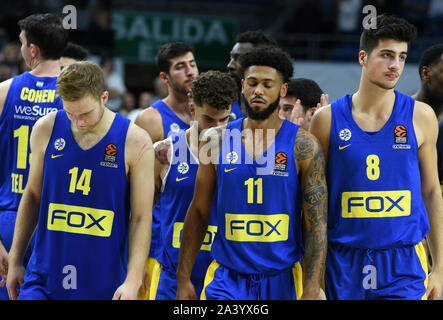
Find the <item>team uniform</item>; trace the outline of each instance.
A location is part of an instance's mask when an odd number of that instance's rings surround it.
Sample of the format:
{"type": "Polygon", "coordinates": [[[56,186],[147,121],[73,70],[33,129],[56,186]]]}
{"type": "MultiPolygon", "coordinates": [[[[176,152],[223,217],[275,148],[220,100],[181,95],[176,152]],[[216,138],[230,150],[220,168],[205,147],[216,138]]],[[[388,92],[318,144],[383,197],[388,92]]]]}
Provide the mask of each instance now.
{"type": "Polygon", "coordinates": [[[242,112],[239,104],[239,100],[238,100],[234,102],[231,109],[230,117],[234,120],[238,120],[244,118],[244,116],[242,112]]]}
{"type": "Polygon", "coordinates": [[[421,195],[418,153],[418,147],[413,124],[414,99],[395,91],[395,103],[391,116],[379,132],[364,132],[352,118],[352,95],[346,95],[331,104],[332,115],[327,176],[329,195],[328,242],[325,277],[325,286],[328,299],[423,299],[426,293],[427,275],[426,257],[421,242],[430,229],[427,215],[421,195]]]}
{"type": "Polygon", "coordinates": [[[442,194],[443,194],[443,120],[439,125],[439,133],[437,142],[438,162],[438,167],[439,177],[442,194]]]}
{"type": "MultiPolygon", "coordinates": [[[[30,134],[35,123],[39,118],[51,112],[63,108],[62,102],[56,92],[56,85],[57,77],[38,77],[26,72],[18,76],[14,77],[11,83],[0,118],[0,153],[2,157],[2,163],[0,167],[0,233],[3,245],[9,252],[12,241],[18,207],[28,179],[30,158],[31,158],[29,143],[30,134]]],[[[0,299],[8,299],[6,286],[0,288],[0,299]]],[[[25,266],[30,256],[33,242],[26,253],[24,261],[25,266]]]]}
{"type": "MultiPolygon", "coordinates": [[[[150,300],[164,300],[175,299],[177,291],[177,286],[176,273],[183,226],[187,211],[193,197],[196,176],[198,168],[198,160],[191,152],[186,139],[185,131],[182,131],[177,134],[169,137],[172,149],[171,156],[172,154],[171,162],[167,174],[163,180],[162,192],[160,196],[160,210],[159,214],[161,229],[161,249],[158,259],[159,265],[154,268],[152,285],[150,290],[151,294],[150,300]]],[[[213,202],[210,221],[206,235],[200,251],[197,256],[191,276],[191,280],[194,285],[197,296],[200,296],[203,285],[204,275],[212,260],[210,253],[212,243],[217,230],[216,223],[216,201],[213,202]]]]}
{"type": "Polygon", "coordinates": [[[241,141],[240,135],[243,119],[228,123],[216,170],[217,180],[217,222],[218,230],[212,246],[211,254],[215,260],[211,264],[207,272],[201,299],[253,300],[270,299],[298,299],[302,293],[301,272],[300,261],[304,253],[302,238],[301,207],[301,190],[294,157],[294,143],[299,126],[285,120],[272,146],[258,160],[252,160],[246,152],[241,141]],[[271,167],[264,161],[271,156],[271,167]],[[276,153],[271,152],[273,146],[276,153]]]}
{"type": "MultiPolygon", "coordinates": [[[[158,257],[162,249],[161,247],[160,230],[160,202],[158,202],[152,210],[152,230],[150,250],[146,266],[151,282],[154,269],[159,269],[158,257]]],[[[151,105],[160,113],[162,119],[164,136],[167,137],[173,134],[176,134],[182,130],[187,130],[190,126],[180,119],[162,100],[159,100],[151,105]]],[[[148,300],[151,294],[147,289],[143,295],[139,295],[139,300],[148,300]]]]}
{"type": "Polygon", "coordinates": [[[56,116],[52,133],[44,157],[43,182],[39,218],[34,249],[26,270],[25,281],[18,299],[112,299],[116,290],[124,281],[126,276],[128,235],[130,207],[130,194],[125,165],[125,141],[130,121],[117,114],[107,134],[94,146],[86,150],[81,149],[73,137],[70,121],[64,110],[60,110],[56,116]]]}

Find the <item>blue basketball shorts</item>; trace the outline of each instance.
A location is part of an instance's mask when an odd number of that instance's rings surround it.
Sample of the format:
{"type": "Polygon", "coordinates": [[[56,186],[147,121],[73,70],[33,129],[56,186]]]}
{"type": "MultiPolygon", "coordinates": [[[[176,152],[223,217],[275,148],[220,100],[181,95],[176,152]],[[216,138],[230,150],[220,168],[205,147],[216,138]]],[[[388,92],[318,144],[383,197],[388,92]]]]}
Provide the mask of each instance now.
{"type": "MultiPolygon", "coordinates": [[[[17,211],[0,211],[0,234],[2,238],[2,243],[8,253],[12,244],[15,225],[17,215],[17,211]]],[[[25,254],[23,264],[25,268],[30,258],[32,252],[32,248],[34,244],[34,237],[30,240],[30,244],[25,254]]],[[[9,297],[7,291],[6,285],[2,286],[4,287],[0,287],[0,300],[9,300],[9,297]]]]}
{"type": "Polygon", "coordinates": [[[258,274],[242,274],[219,264],[214,260],[208,268],[204,283],[204,287],[201,296],[201,300],[296,300],[300,298],[302,294],[302,270],[300,262],[295,263],[293,268],[288,269],[272,275],[258,274]]]}
{"type": "MultiPolygon", "coordinates": [[[[166,268],[159,263],[154,266],[152,278],[152,284],[150,288],[151,295],[150,296],[150,300],[175,300],[177,292],[177,283],[176,274],[175,270],[173,270],[166,268]]],[[[200,295],[203,287],[204,280],[203,276],[199,279],[194,277],[190,279],[194,287],[197,298],[201,296],[200,295]]]]}
{"type": "Polygon", "coordinates": [[[422,243],[412,246],[384,249],[368,249],[352,248],[334,243],[329,243],[328,248],[324,281],[327,298],[333,300],[362,300],[393,299],[416,300],[426,299],[427,276],[428,274],[426,256],[422,243]]]}

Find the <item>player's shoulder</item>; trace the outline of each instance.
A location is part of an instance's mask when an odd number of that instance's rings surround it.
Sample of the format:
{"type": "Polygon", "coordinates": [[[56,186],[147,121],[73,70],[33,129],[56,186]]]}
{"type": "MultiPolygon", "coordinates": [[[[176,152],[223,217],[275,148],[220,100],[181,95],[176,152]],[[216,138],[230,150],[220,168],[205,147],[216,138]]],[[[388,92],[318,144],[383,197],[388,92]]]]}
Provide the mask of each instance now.
{"type": "Polygon", "coordinates": [[[327,105],[322,107],[316,110],[313,116],[313,120],[312,120],[313,122],[315,118],[317,122],[318,121],[330,121],[332,113],[332,105],[330,104],[327,105]]]}
{"type": "Polygon", "coordinates": [[[432,119],[436,118],[435,112],[430,105],[426,103],[421,101],[415,100],[414,111],[414,118],[423,118],[431,120],[432,119]]]}
{"type": "Polygon", "coordinates": [[[146,131],[150,134],[153,141],[157,141],[163,139],[163,128],[162,124],[163,122],[162,117],[159,111],[155,107],[150,106],[139,113],[137,117],[134,122],[135,124],[146,131]]]}
{"type": "Polygon", "coordinates": [[[138,146],[147,144],[151,146],[152,148],[152,140],[150,135],[148,132],[132,122],[129,125],[127,134],[126,143],[130,145],[131,146],[138,146]]]}

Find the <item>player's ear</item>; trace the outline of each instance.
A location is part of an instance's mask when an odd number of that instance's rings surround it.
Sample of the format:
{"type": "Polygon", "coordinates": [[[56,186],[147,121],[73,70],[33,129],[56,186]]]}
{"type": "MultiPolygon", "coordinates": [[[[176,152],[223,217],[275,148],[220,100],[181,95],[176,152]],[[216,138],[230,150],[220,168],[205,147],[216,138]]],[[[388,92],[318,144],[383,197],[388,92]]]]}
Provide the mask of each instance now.
{"type": "Polygon", "coordinates": [[[286,96],[288,87],[288,83],[286,82],[282,84],[280,91],[280,98],[282,98],[286,96]]]}
{"type": "Polygon", "coordinates": [[[358,57],[359,63],[361,66],[365,66],[367,61],[368,55],[368,53],[364,50],[360,50],[359,53],[358,57]]]}
{"type": "Polygon", "coordinates": [[[428,82],[430,81],[432,75],[432,71],[431,68],[427,67],[428,66],[423,66],[420,72],[421,78],[423,81],[428,82]]]}

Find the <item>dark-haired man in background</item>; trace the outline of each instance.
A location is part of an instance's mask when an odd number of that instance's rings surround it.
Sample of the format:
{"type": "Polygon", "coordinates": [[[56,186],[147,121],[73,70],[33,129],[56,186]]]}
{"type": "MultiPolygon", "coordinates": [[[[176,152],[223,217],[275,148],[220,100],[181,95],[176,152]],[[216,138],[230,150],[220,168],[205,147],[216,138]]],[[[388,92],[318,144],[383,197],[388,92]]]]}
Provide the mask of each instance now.
{"type": "MultiPolygon", "coordinates": [[[[228,70],[229,74],[233,77],[236,82],[238,86],[239,96],[240,98],[241,84],[241,80],[243,75],[239,61],[239,56],[258,46],[262,45],[273,46],[277,46],[277,42],[273,39],[265,34],[262,30],[255,30],[253,31],[246,31],[238,34],[236,38],[236,42],[233,47],[230,53],[230,59],[227,65],[228,70]]],[[[231,115],[233,120],[239,119],[244,117],[245,113],[244,108],[240,103],[240,99],[235,102],[232,108],[231,115]]]]}
{"type": "Polygon", "coordinates": [[[322,90],[316,82],[310,79],[300,78],[290,79],[288,86],[288,91],[285,97],[280,99],[280,104],[279,115],[281,119],[289,120],[300,125],[303,129],[308,130],[313,116],[316,110],[323,106],[328,104],[328,95],[324,94],[322,90]]]}
{"type": "MultiPolygon", "coordinates": [[[[60,69],[59,59],[67,44],[68,32],[63,28],[62,21],[57,15],[48,14],[33,14],[17,22],[21,30],[19,37],[21,44],[21,53],[26,64],[32,70],[0,83],[0,153],[2,157],[0,169],[0,274],[4,280],[0,281],[3,286],[7,272],[7,253],[12,243],[14,228],[18,207],[27,182],[31,157],[29,141],[33,126],[38,119],[52,111],[64,108],[62,102],[56,93],[56,84],[60,69]]],[[[4,287],[0,289],[0,299],[8,299],[7,289],[4,287]]],[[[25,265],[30,256],[31,249],[26,252],[25,265]]]]}
{"type": "Polygon", "coordinates": [[[88,59],[89,53],[87,49],[77,44],[70,42],[68,42],[68,43],[62,54],[60,58],[60,64],[62,69],[66,66],[78,61],[85,61],[88,59]]]}
{"type": "Polygon", "coordinates": [[[437,120],[431,107],[393,89],[404,69],[409,44],[417,34],[416,28],[404,19],[383,15],[377,17],[377,29],[365,29],[360,38],[359,62],[362,68],[359,90],[354,95],[346,95],[315,113],[310,129],[321,142],[328,165],[327,170],[329,194],[328,251],[326,262],[325,283],[327,299],[440,299],[443,280],[443,204],[438,179],[436,159],[437,120]],[[435,264],[428,278],[426,256],[421,241],[427,236],[435,264]]]}
{"type": "MultiPolygon", "coordinates": [[[[135,121],[136,124],[147,131],[150,135],[153,143],[165,139],[171,134],[177,134],[179,131],[188,129],[191,121],[193,117],[190,111],[188,93],[193,80],[198,76],[199,72],[192,47],[182,42],[165,43],[159,50],[156,59],[157,66],[160,72],[160,78],[168,87],[168,95],[163,99],[157,101],[138,115],[135,121]]],[[[157,259],[158,255],[160,237],[159,230],[160,226],[159,217],[159,206],[158,202],[152,213],[153,217],[151,247],[147,265],[149,277],[151,279],[153,269],[158,263],[157,259]]],[[[140,299],[148,300],[149,295],[149,289],[140,299]]]]}

